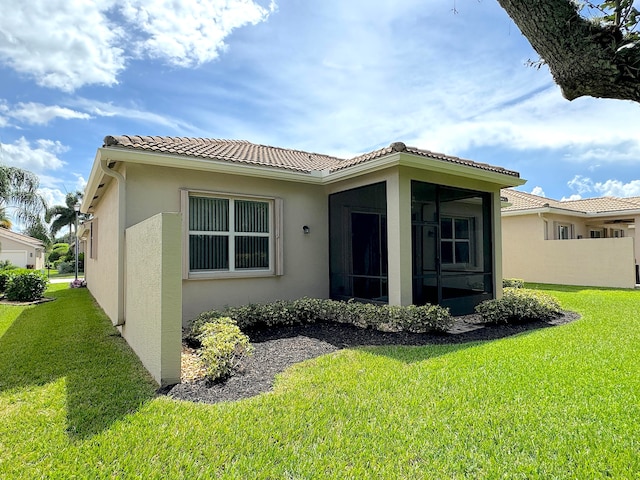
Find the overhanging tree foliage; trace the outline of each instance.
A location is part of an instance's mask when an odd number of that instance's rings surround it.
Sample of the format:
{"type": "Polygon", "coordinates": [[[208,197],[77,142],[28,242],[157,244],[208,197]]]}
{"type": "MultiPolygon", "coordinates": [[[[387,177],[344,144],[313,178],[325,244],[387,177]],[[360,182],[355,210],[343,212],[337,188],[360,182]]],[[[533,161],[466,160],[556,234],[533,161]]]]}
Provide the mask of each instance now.
{"type": "Polygon", "coordinates": [[[36,175],[28,171],[15,167],[0,165],[0,208],[6,215],[7,209],[11,209],[11,211],[15,217],[23,222],[28,226],[40,221],[42,214],[46,208],[45,201],[38,192],[39,184],[39,180],[36,175]]]}
{"type": "Polygon", "coordinates": [[[63,228],[69,226],[69,239],[72,239],[72,231],[75,224],[76,218],[75,204],[79,202],[82,197],[82,193],[78,191],[74,193],[67,193],[65,199],[65,205],[56,205],[47,209],[45,215],[45,221],[49,222],[53,219],[50,229],[52,238],[55,238],[56,234],[63,228]]]}
{"type": "Polygon", "coordinates": [[[572,0],[497,0],[502,6],[547,65],[565,97],[570,100],[583,96],[629,100],[640,103],[640,36],[636,30],[640,21],[640,15],[634,7],[634,0],[611,0],[595,3],[585,2],[581,4],[572,0]],[[602,15],[590,19],[580,14],[589,8],[599,10],[602,15]]]}

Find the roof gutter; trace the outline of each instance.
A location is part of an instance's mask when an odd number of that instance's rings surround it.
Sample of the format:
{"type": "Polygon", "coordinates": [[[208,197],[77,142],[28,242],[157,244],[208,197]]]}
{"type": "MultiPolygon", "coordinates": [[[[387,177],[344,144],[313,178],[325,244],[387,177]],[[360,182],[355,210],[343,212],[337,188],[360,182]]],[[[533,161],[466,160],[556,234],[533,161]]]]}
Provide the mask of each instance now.
{"type": "Polygon", "coordinates": [[[554,214],[584,218],[602,218],[616,216],[635,216],[640,214],[640,209],[636,210],[620,210],[605,212],[583,212],[555,207],[544,207],[505,211],[501,212],[501,217],[537,214],[544,213],[554,214]]]}
{"type": "Polygon", "coordinates": [[[114,326],[121,326],[125,324],[124,292],[125,252],[125,229],[126,225],[125,208],[125,179],[123,175],[109,167],[109,158],[99,158],[99,167],[102,172],[116,181],[118,186],[118,223],[117,256],[118,260],[117,271],[117,318],[114,326]]]}

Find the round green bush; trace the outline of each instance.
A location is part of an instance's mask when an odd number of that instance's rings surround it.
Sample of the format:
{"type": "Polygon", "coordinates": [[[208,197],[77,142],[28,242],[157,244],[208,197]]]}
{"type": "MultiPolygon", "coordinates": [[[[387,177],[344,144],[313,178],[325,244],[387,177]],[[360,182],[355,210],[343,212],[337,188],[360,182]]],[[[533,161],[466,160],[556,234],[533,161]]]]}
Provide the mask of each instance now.
{"type": "Polygon", "coordinates": [[[476,312],[480,314],[485,322],[490,323],[522,323],[537,320],[544,320],[556,317],[561,313],[561,308],[557,300],[550,295],[540,292],[532,290],[520,288],[505,288],[503,292],[503,297],[499,299],[487,300],[476,306],[476,312]]]}
{"type": "Polygon", "coordinates": [[[8,279],[5,291],[6,298],[11,301],[33,301],[42,298],[47,285],[47,280],[45,276],[38,271],[27,271],[25,272],[17,272],[10,275],[8,279]]]}
{"type": "Polygon", "coordinates": [[[222,317],[204,325],[199,336],[202,345],[201,354],[207,370],[207,376],[214,381],[220,380],[230,376],[242,366],[242,360],[253,353],[253,347],[249,342],[249,337],[243,334],[235,322],[228,317],[222,317]]]}

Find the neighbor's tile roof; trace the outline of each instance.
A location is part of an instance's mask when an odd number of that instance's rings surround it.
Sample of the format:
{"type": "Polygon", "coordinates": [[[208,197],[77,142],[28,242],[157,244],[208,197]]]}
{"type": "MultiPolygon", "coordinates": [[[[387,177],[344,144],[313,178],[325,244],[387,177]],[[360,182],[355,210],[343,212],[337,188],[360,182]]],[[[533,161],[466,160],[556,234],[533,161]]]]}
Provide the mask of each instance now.
{"type": "Polygon", "coordinates": [[[236,163],[244,163],[271,167],[308,173],[315,171],[327,170],[333,172],[389,155],[395,152],[402,152],[504,174],[518,178],[517,172],[494,166],[406,146],[399,141],[387,147],[349,159],[342,159],[326,155],[276,147],[254,144],[247,141],[218,139],[153,136],[124,136],[107,136],[104,140],[104,147],[119,147],[175,155],[194,157],[236,163]]]}
{"type": "Polygon", "coordinates": [[[560,201],[510,189],[502,189],[501,195],[505,196],[512,205],[508,207],[503,208],[502,211],[521,211],[549,207],[567,210],[578,213],[602,213],[640,210],[640,197],[618,198],[620,197],[601,197],[586,199],[564,201],[560,201]]]}
{"type": "Polygon", "coordinates": [[[29,244],[34,247],[44,247],[43,242],[39,239],[12,231],[4,228],[0,228],[0,235],[14,240],[18,242],[29,244]]]}

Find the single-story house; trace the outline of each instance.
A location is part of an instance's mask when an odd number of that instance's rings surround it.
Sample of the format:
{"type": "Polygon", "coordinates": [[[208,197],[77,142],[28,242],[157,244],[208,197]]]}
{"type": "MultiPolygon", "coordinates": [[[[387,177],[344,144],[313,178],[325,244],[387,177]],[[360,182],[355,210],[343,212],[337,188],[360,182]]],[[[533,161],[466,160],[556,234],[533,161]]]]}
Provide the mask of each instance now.
{"type": "Polygon", "coordinates": [[[161,384],[179,380],[180,328],[202,311],[228,306],[304,297],[354,299],[398,305],[437,303],[450,308],[453,314],[469,313],[478,302],[501,295],[501,276],[500,188],[524,184],[515,171],[406,146],[400,142],[350,159],[231,140],[135,136],[107,136],[98,150],[80,210],[93,215],[80,234],[85,243],[85,276],[91,293],[161,384]]]}
{"type": "Polygon", "coordinates": [[[605,197],[566,201],[559,201],[511,189],[503,189],[502,194],[509,203],[502,210],[503,273],[506,278],[521,278],[529,282],[551,283],[571,285],[633,288],[640,283],[637,252],[640,252],[640,236],[636,233],[640,220],[640,197],[621,198],[605,197]]]}
{"type": "Polygon", "coordinates": [[[44,269],[44,258],[45,246],[41,240],[14,232],[4,228],[0,228],[0,261],[9,261],[13,264],[21,268],[40,269],[44,269]]]}

